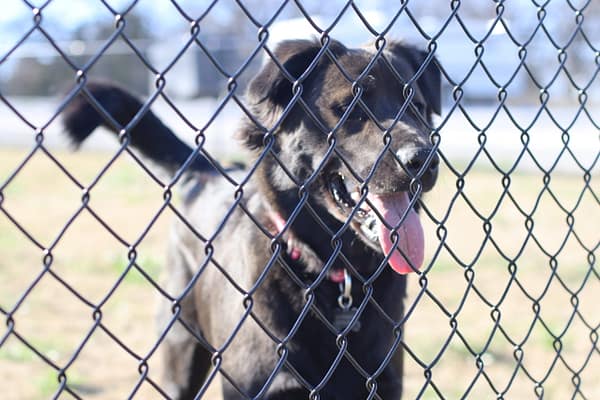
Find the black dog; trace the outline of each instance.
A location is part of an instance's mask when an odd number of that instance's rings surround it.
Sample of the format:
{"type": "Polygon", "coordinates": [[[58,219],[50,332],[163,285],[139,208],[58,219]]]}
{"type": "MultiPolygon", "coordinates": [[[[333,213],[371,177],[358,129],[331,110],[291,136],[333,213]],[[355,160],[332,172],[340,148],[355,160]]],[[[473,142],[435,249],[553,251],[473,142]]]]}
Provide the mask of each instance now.
{"type": "MultiPolygon", "coordinates": [[[[317,41],[283,41],[274,52],[277,62],[269,60],[250,84],[247,95],[249,113],[240,130],[243,142],[261,162],[240,188],[215,171],[214,163],[200,156],[190,159],[191,150],[149,111],[127,131],[132,146],[174,175],[186,163],[185,223],[176,223],[167,264],[169,293],[182,301],[163,311],[163,329],[178,311],[180,320],[173,325],[162,346],[166,348],[166,391],[176,399],[192,399],[202,389],[208,373],[215,367],[223,374],[223,398],[307,399],[311,392],[323,399],[362,399],[375,392],[380,399],[399,399],[402,387],[402,316],[407,272],[418,269],[423,261],[423,233],[415,208],[416,196],[435,185],[438,162],[429,140],[432,113],[440,114],[440,73],[433,61],[422,67],[426,53],[400,43],[390,42],[377,58],[371,50],[347,48],[333,40],[325,51],[317,41]]],[[[86,89],[120,126],[126,126],[137,115],[142,103],[116,86],[89,82],[86,89]]],[[[68,133],[79,144],[100,124],[119,131],[93,108],[86,96],[80,95],[65,110],[64,120],[68,133]]],[[[248,176],[242,169],[228,172],[238,184],[248,176]]]]}

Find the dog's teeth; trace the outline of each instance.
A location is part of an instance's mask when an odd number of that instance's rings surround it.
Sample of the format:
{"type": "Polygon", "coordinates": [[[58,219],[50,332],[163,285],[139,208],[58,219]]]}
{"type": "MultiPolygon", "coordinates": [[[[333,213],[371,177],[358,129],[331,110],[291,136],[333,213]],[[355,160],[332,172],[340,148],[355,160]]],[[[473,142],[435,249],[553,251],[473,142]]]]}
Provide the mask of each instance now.
{"type": "Polygon", "coordinates": [[[330,184],[330,189],[334,199],[337,204],[341,207],[345,209],[352,209],[355,205],[354,200],[353,200],[347,187],[347,183],[343,175],[338,173],[336,176],[332,177],[330,184]]]}
{"type": "Polygon", "coordinates": [[[378,237],[375,233],[364,226],[362,226],[361,229],[365,235],[369,240],[373,242],[377,242],[378,238],[378,237]]]}
{"type": "Polygon", "coordinates": [[[377,222],[376,218],[372,215],[370,215],[370,217],[368,221],[368,227],[370,230],[374,230],[375,226],[376,226],[377,222]]]}
{"type": "Polygon", "coordinates": [[[366,220],[361,224],[361,230],[370,241],[377,242],[378,238],[376,231],[377,222],[377,218],[371,213],[369,213],[366,220]]]}
{"type": "Polygon", "coordinates": [[[338,191],[337,190],[333,190],[333,195],[336,202],[341,202],[341,199],[338,191]]]}
{"type": "Polygon", "coordinates": [[[348,194],[353,194],[354,190],[355,189],[350,187],[350,182],[344,178],[342,178],[342,183],[343,181],[346,190],[348,194]]]}

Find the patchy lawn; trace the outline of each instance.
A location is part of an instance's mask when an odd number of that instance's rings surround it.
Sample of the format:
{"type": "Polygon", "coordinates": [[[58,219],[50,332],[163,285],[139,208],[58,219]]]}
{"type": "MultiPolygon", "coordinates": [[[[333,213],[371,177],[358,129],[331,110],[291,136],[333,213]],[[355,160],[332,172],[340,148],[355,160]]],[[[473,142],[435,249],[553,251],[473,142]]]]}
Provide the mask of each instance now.
{"type": "MultiPolygon", "coordinates": [[[[572,398],[577,385],[586,398],[600,398],[600,353],[595,345],[600,318],[597,307],[600,284],[597,269],[590,272],[590,262],[596,259],[585,248],[597,251],[599,206],[579,175],[554,175],[545,183],[541,174],[523,173],[510,174],[510,183],[490,167],[475,167],[460,181],[445,168],[435,190],[426,197],[424,217],[430,269],[421,280],[411,275],[407,305],[417,303],[408,318],[405,334],[405,398],[439,399],[436,389],[446,398],[459,398],[468,392],[473,399],[497,398],[491,386],[509,398],[537,398],[536,390],[551,399],[572,398]],[[543,383],[537,390],[531,378],[543,383]]],[[[67,382],[80,397],[92,399],[128,398],[140,381],[139,360],[151,353],[158,334],[153,313],[161,297],[151,282],[135,268],[129,270],[129,246],[143,239],[136,247],[136,263],[151,280],[158,279],[164,258],[168,228],[173,216],[169,209],[161,210],[164,203],[162,189],[125,154],[121,155],[89,192],[89,206],[97,216],[82,208],[84,192],[42,152],[37,152],[2,192],[2,207],[35,241],[30,240],[5,214],[0,214],[0,308],[13,313],[14,329],[36,352],[11,334],[0,348],[0,378],[3,382],[3,399],[50,399],[59,387],[59,373],[42,360],[42,356],[66,371],[67,382]],[[109,232],[98,219],[113,230],[109,232]]],[[[80,184],[87,188],[110,160],[110,154],[89,152],[74,154],[60,152],[55,155],[80,184]]],[[[20,151],[1,150],[0,186],[28,155],[20,151]]],[[[160,351],[148,361],[148,377],[160,383],[160,351]]],[[[135,398],[145,399],[162,398],[152,386],[143,382],[135,398]]],[[[206,398],[219,399],[212,389],[206,398]]],[[[591,181],[596,194],[600,192],[597,182],[591,181]]],[[[72,398],[65,392],[61,398],[72,398]]]]}

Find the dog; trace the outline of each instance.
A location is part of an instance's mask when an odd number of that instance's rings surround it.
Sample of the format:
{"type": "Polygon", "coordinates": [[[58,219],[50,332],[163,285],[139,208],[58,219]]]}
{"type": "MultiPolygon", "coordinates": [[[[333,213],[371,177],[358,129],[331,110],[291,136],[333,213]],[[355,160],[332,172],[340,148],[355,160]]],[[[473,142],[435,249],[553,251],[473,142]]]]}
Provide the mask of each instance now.
{"type": "Polygon", "coordinates": [[[441,74],[436,60],[423,51],[401,42],[389,41],[376,56],[374,48],[348,48],[338,41],[291,40],[279,44],[248,85],[245,100],[247,112],[240,124],[239,137],[253,157],[247,169],[234,167],[225,171],[213,159],[185,144],[150,111],[137,114],[143,103],[122,88],[103,82],[91,82],[65,107],[63,119],[67,134],[79,145],[100,125],[106,126],[172,176],[179,176],[183,194],[181,215],[173,229],[166,265],[166,290],[174,299],[173,305],[162,310],[161,328],[169,330],[161,343],[165,356],[164,389],[174,399],[192,399],[202,394],[214,373],[222,374],[223,399],[263,398],[268,400],[401,398],[403,369],[402,340],[406,273],[418,270],[424,259],[424,236],[417,211],[419,197],[435,185],[439,160],[430,139],[433,114],[441,114],[441,74]]]}

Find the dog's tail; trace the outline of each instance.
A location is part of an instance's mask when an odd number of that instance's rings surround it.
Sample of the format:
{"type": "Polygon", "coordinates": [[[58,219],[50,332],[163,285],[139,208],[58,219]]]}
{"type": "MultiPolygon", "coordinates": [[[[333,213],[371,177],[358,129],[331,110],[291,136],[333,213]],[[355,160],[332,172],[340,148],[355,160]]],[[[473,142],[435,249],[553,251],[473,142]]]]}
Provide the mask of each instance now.
{"type": "MultiPolygon", "coordinates": [[[[96,101],[112,118],[120,126],[115,126],[95,108],[83,93],[78,94],[68,105],[63,112],[63,121],[67,134],[77,146],[84,142],[98,126],[104,126],[116,134],[134,119],[143,105],[141,101],[123,89],[115,85],[102,82],[88,82],[86,88],[96,101]]],[[[161,120],[148,110],[129,132],[131,145],[163,168],[172,175],[187,161],[193,151],[190,147],[179,139],[161,120]]],[[[213,170],[212,165],[203,157],[199,154],[190,164],[187,171],[208,172],[213,170]]]]}

